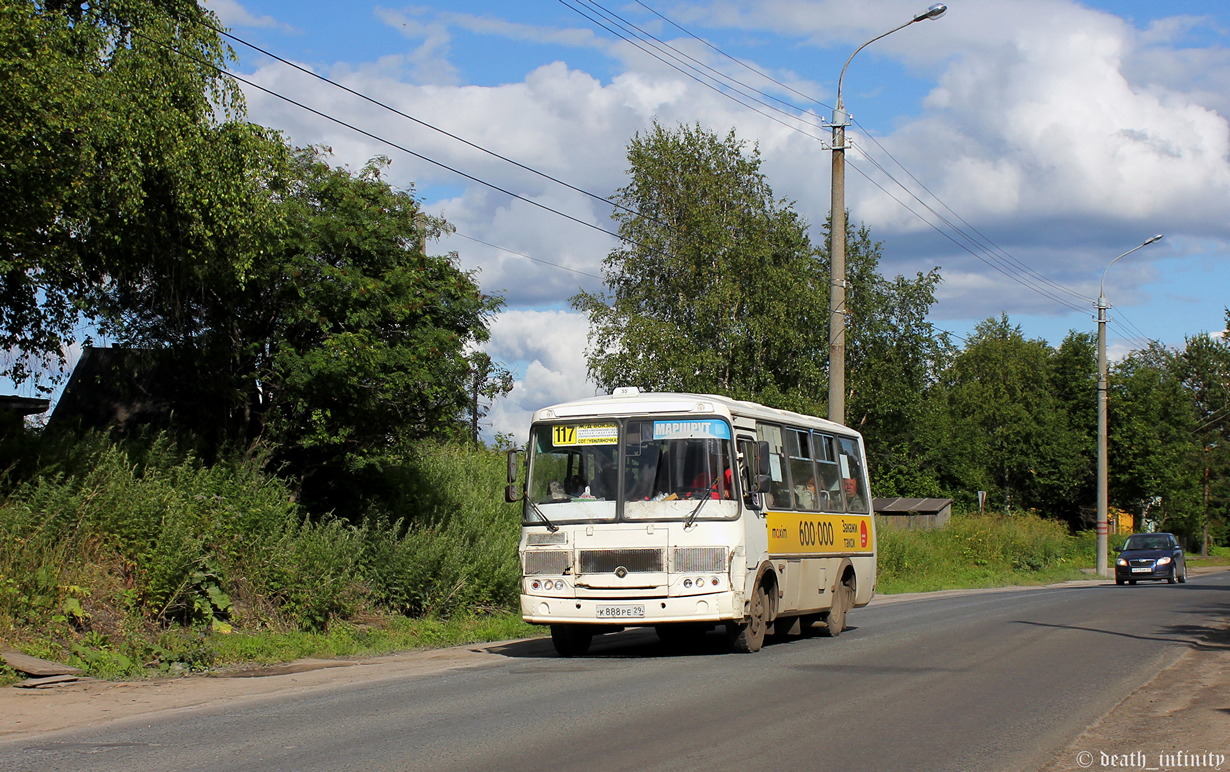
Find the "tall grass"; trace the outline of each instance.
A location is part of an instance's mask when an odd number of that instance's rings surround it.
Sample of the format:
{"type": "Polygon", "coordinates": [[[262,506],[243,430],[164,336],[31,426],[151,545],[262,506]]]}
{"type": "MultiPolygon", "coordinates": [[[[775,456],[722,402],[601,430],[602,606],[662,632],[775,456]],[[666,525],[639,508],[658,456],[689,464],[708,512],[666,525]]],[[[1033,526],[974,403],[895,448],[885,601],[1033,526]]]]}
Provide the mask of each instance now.
{"type": "Polygon", "coordinates": [[[1009,516],[956,515],[946,528],[927,530],[900,530],[884,526],[877,529],[879,544],[878,584],[880,592],[895,593],[1056,581],[1077,576],[1081,567],[1093,564],[1094,545],[1089,539],[1071,535],[1062,522],[1026,514],[1009,516]]]}
{"type": "Polygon", "coordinates": [[[263,472],[257,459],[235,459],[207,466],[163,437],[146,444],[117,444],[95,435],[71,446],[0,500],[0,593],[0,641],[38,647],[103,675],[123,674],[176,657],[204,666],[212,658],[200,637],[210,631],[323,631],[339,621],[351,622],[390,614],[441,618],[512,605],[516,597],[518,516],[500,497],[505,464],[496,453],[446,446],[422,447],[385,469],[396,494],[357,522],[307,517],[284,482],[263,472]]]}

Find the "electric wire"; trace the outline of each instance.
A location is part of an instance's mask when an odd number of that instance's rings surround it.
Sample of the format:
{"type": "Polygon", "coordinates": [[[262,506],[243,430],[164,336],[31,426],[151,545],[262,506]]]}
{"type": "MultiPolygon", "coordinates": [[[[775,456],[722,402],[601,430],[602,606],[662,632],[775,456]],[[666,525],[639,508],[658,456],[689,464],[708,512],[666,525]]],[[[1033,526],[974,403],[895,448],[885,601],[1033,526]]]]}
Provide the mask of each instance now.
{"type": "Polygon", "coordinates": [[[921,220],[943,234],[965,251],[1014,281],[1060,305],[1075,311],[1083,311],[1084,307],[1076,305],[1045,288],[1039,286],[1032,278],[1016,273],[1011,266],[1004,266],[1003,262],[960,228],[907,188],[903,186],[878,162],[867,155],[867,160],[878,170],[893,181],[924,208],[968,243],[985,254],[981,254],[968,246],[962,244],[914,210],[873,180],[855,164],[849,164],[858,172],[883,192],[921,220]]]}
{"type": "Polygon", "coordinates": [[[924,217],[857,166],[852,166],[856,172],[908,212],[912,214],[922,222],[952,243],[958,248],[1014,281],[1018,282],[1053,301],[1074,310],[1084,310],[1036,287],[1026,284],[1020,277],[975,251],[952,235],[924,217]]]}
{"type": "Polygon", "coordinates": [[[139,36],[210,68],[223,75],[331,122],[469,180],[528,204],[619,240],[643,248],[647,247],[617,233],[521,195],[432,158],[331,115],[323,112],[211,63],[181,51],[133,29],[131,34],[139,36]]]}
{"type": "Polygon", "coordinates": [[[988,237],[963,218],[911,172],[889,151],[880,143],[868,129],[851,117],[851,121],[862,129],[865,136],[903,171],[916,184],[941,206],[981,239],[981,246],[991,252],[996,253],[1004,260],[1015,265],[1021,270],[1026,272],[1056,290],[1083,301],[1093,302],[1095,300],[1051,279],[1013,256],[993,243],[988,237]]]}
{"type": "Polygon", "coordinates": [[[541,264],[595,279],[604,280],[603,276],[562,265],[539,258],[534,257],[528,254],[497,245],[454,230],[450,235],[457,236],[482,245],[507,253],[522,257],[541,264]]]}
{"type": "Polygon", "coordinates": [[[584,189],[561,179],[496,152],[416,117],[336,81],[314,72],[251,42],[237,36],[226,30],[201,22],[202,25],[229,39],[254,50],[276,61],[377,106],[474,149],[605,204],[641,216],[637,212],[608,198],[584,189]]]}
{"type": "MultiPolygon", "coordinates": [[[[715,45],[690,31],[664,15],[639,0],[634,0],[637,4],[688,36],[703,44],[722,56],[789,92],[794,94],[809,102],[819,105],[830,111],[834,108],[818,99],[796,89],[738,58],[727,53],[715,45]]],[[[782,104],[790,104],[783,101],[782,104]]]]}
{"type": "MultiPolygon", "coordinates": [[[[1074,310],[1082,310],[1056,297],[1052,292],[1038,288],[1037,282],[1042,282],[1055,290],[1072,296],[1080,300],[1090,299],[1045,276],[1013,257],[971,226],[920,181],[868,133],[868,137],[883,152],[930,196],[968,227],[975,231],[979,238],[973,237],[944,217],[931,206],[925,202],[872,157],[864,151],[865,158],[889,179],[976,248],[987,253],[994,260],[1009,265],[1008,270],[997,269],[1006,276],[1051,300],[1074,310]],[[1022,270],[1032,276],[1027,279],[1017,274],[1022,270]]],[[[793,88],[744,63],[655,10],[640,0],[636,0],[637,4],[690,37],[740,65],[813,103],[824,105],[819,100],[793,88]]],[[[926,218],[910,208],[905,208],[921,220],[927,222],[926,218]]],[[[900,203],[895,196],[889,196],[900,203]]],[[[858,164],[850,163],[857,169],[858,164]]],[[[590,5],[598,5],[591,0],[590,5]]],[[[870,179],[864,172],[863,177],[870,179]]],[[[877,185],[883,192],[884,187],[877,185]]],[[[967,252],[974,254],[968,247],[967,252]]],[[[983,259],[983,263],[992,264],[983,259]]]]}
{"type": "MultiPolygon", "coordinates": [[[[575,0],[593,8],[626,31],[644,41],[653,41],[653,47],[661,50],[669,56],[679,61],[675,54],[691,62],[688,67],[696,72],[698,67],[713,74],[718,79],[727,83],[732,83],[761,97],[761,99],[741,91],[746,96],[773,110],[794,120],[800,120],[798,114],[774,107],[763,100],[771,100],[798,112],[806,112],[806,108],[775,96],[713,67],[666,42],[639,26],[607,8],[595,0],[575,0]]],[[[816,100],[803,96],[809,102],[816,102],[816,100]]]]}
{"type": "MultiPolygon", "coordinates": [[[[779,118],[761,110],[713,84],[705,80],[701,76],[667,60],[649,47],[640,44],[614,29],[601,20],[590,15],[586,11],[571,4],[566,0],[556,0],[561,4],[640,50],[705,87],[778,124],[823,143],[824,138],[806,131],[779,118]]],[[[760,101],[741,92],[736,92],[742,97],[763,105],[760,101]]],[[[796,122],[805,123],[794,114],[784,113],[796,122]]],[[[780,112],[784,112],[771,106],[770,108],[780,112]]],[[[714,80],[713,76],[704,76],[714,80]]]]}
{"type": "MultiPolygon", "coordinates": [[[[546,174],[521,163],[478,145],[454,134],[414,117],[383,102],[374,99],[364,94],[311,71],[298,65],[265,49],[239,37],[223,30],[212,28],[217,32],[236,42],[249,47],[257,51],[298,71],[316,78],[320,80],[343,90],[351,94],[381,107],[409,120],[445,135],[468,146],[493,156],[525,170],[543,177],[570,189],[606,203],[628,211],[634,211],[598,195],[582,189],[569,183],[563,181],[551,175],[546,174]]],[[[776,99],[775,97],[735,79],[731,78],[708,66],[682,52],[677,52],[675,48],[655,37],[646,33],[640,28],[627,22],[616,14],[611,13],[605,9],[599,4],[595,2],[590,2],[589,4],[605,14],[609,18],[616,24],[623,22],[622,26],[625,30],[634,29],[638,31],[652,39],[661,46],[676,52],[685,57],[689,60],[698,64],[715,73],[720,77],[732,81],[761,95],[769,98],[776,99]]],[[[683,74],[684,74],[711,88],[715,88],[710,84],[706,83],[693,75],[681,69],[681,68],[666,61],[651,51],[629,39],[629,38],[608,26],[600,20],[593,17],[585,13],[580,9],[568,4],[563,0],[559,0],[562,4],[602,27],[618,37],[636,46],[641,50],[654,56],[683,74]]],[[[910,193],[911,195],[930,211],[938,216],[938,213],[932,208],[920,199],[899,182],[894,179],[893,176],[880,166],[881,172],[898,184],[898,186],[910,193]]],[[[946,221],[946,218],[940,218],[945,220],[949,227],[953,227],[955,232],[962,233],[959,229],[955,228],[951,223],[946,221]]],[[[926,222],[926,219],[912,210],[910,210],[915,216],[926,222]]],[[[808,136],[817,139],[821,138],[807,132],[801,132],[808,136]]],[[[1032,289],[1038,292],[1037,288],[1032,286],[1028,282],[1023,282],[1032,289]]],[[[1014,278],[1011,273],[1000,271],[1010,278],[1014,278]]],[[[755,98],[741,92],[740,93],[741,96],[754,99],[755,98]]],[[[744,106],[754,110],[760,112],[740,101],[739,103],[744,106]]],[[[267,89],[261,89],[276,96],[280,96],[267,89]]],[[[511,194],[510,192],[506,191],[502,188],[497,188],[499,191],[511,194]]],[[[1042,292],[1053,300],[1056,299],[1047,293],[1042,292]]],[[[904,169],[900,162],[893,158],[896,163],[904,169]]],[[[790,105],[790,103],[782,102],[798,109],[797,105],[790,105]]],[[[687,65],[693,70],[698,72],[695,67],[687,65]]],[[[971,250],[966,249],[967,252],[974,254],[971,250]]],[[[910,176],[917,182],[917,177],[910,176]]],[[[678,57],[671,57],[676,59],[676,61],[680,61],[678,57]]],[[[789,127],[797,131],[799,130],[795,127],[789,127]]],[[[639,3],[644,7],[649,8],[642,3],[639,3]]],[[[760,114],[773,118],[761,112],[760,114]]],[[[733,60],[734,58],[722,53],[733,60]]],[[[251,85],[250,81],[243,80],[251,85]]],[[[704,41],[706,45],[713,46],[704,41]]],[[[797,116],[790,115],[793,119],[797,116]]],[[[796,93],[802,93],[792,89],[796,93]]],[[[604,229],[601,229],[605,232],[610,233],[604,229]]],[[[722,93],[720,89],[715,89],[722,93]]],[[[892,158],[891,153],[888,157],[892,158]]],[[[429,161],[432,159],[424,159],[429,161]]],[[[784,85],[779,82],[779,85],[784,85]]],[[[779,110],[777,112],[784,112],[779,110]]],[[[538,202],[531,202],[536,204],[538,202]]],[[[717,50],[721,50],[714,47],[717,50]]],[[[293,100],[287,100],[293,102],[293,100]]],[[[893,197],[895,200],[899,200],[893,197]]],[[[975,240],[973,243],[977,243],[975,240]]],[[[876,144],[879,145],[878,141],[876,144]]]]}
{"type": "MultiPolygon", "coordinates": [[[[397,114],[402,117],[440,133],[473,148],[587,196],[640,216],[635,211],[571,184],[490,150],[417,118],[355,90],[312,72],[228,32],[214,28],[218,32],[235,41],[297,70],[343,90],[351,94],[397,114]]],[[[430,158],[305,105],[252,82],[226,70],[214,67],[219,72],[293,105],[409,154],[512,197],[566,218],[624,241],[629,241],[615,233],[519,195],[430,158]]],[[[1081,299],[1085,298],[1040,274],[994,245],[984,236],[958,215],[922,183],[878,142],[868,132],[868,138],[917,184],[958,219],[977,233],[983,240],[975,239],[956,226],[911,191],[876,161],[868,155],[867,160],[881,172],[954,231],[979,248],[987,251],[994,256],[992,249],[997,250],[1005,257],[996,258],[1002,260],[1006,259],[1020,268],[1037,276],[1040,281],[1081,299]]],[[[895,196],[891,194],[881,185],[873,180],[855,164],[850,164],[857,172],[908,211],[966,252],[1012,279],[1054,301],[1071,308],[1075,307],[1008,270],[997,265],[955,239],[895,196]]],[[[605,9],[599,4],[592,1],[588,3],[609,18],[613,17],[612,22],[618,24],[622,21],[624,30],[634,29],[656,42],[660,46],[670,50],[712,72],[717,74],[720,82],[732,82],[761,96],[801,110],[797,105],[787,102],[719,71],[682,52],[605,9]]],[[[562,4],[646,53],[650,54],[667,65],[707,87],[733,99],[730,94],[671,63],[606,24],[563,0],[558,0],[562,4]]],[[[638,4],[719,53],[753,72],[790,91],[818,104],[822,103],[750,66],[684,29],[638,0],[638,4]]],[[[601,279],[598,275],[559,265],[479,240],[463,234],[456,234],[478,243],[554,267],[590,277],[601,279]]],[[[739,99],[734,99],[741,105],[809,137],[823,142],[823,138],[789,125],[747,104],[739,99]]],[[[764,102],[739,90],[739,96],[764,104],[764,102]]],[[[764,105],[801,122],[798,117],[768,105],[764,105]]],[[[696,67],[687,65],[692,70],[699,73],[696,67]]],[[[714,81],[714,76],[705,76],[714,81]]],[[[678,63],[680,58],[672,56],[678,63]]]]}
{"type": "Polygon", "coordinates": [[[1120,310],[1118,315],[1121,326],[1130,332],[1128,338],[1133,338],[1137,341],[1143,340],[1148,341],[1151,339],[1136,325],[1132,321],[1127,315],[1120,310]]]}

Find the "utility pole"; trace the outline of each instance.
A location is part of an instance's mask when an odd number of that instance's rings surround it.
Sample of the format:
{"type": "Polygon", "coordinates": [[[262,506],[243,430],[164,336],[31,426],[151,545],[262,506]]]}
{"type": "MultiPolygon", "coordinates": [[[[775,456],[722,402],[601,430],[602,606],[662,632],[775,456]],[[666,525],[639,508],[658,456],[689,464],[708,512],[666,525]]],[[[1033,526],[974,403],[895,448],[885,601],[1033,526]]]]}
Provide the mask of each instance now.
{"type": "Polygon", "coordinates": [[[1161,233],[1146,240],[1141,244],[1113,259],[1106,267],[1102,275],[1097,303],[1098,346],[1097,425],[1098,429],[1097,444],[1097,505],[1096,538],[1097,547],[1096,566],[1096,576],[1108,577],[1108,491],[1107,404],[1106,312],[1108,308],[1104,292],[1106,274],[1112,265],[1120,259],[1163,238],[1161,233]]]}

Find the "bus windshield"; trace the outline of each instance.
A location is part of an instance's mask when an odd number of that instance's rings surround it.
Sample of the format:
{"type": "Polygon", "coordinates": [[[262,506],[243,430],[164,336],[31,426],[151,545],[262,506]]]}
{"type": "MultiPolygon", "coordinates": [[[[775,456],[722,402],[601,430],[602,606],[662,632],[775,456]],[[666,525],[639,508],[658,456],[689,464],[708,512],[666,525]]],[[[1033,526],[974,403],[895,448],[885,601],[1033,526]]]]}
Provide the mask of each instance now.
{"type": "Polygon", "coordinates": [[[738,516],[737,478],[729,423],[716,418],[638,419],[615,421],[582,421],[564,424],[543,424],[533,427],[530,451],[529,504],[526,509],[526,522],[586,521],[731,519],[738,516]]]}

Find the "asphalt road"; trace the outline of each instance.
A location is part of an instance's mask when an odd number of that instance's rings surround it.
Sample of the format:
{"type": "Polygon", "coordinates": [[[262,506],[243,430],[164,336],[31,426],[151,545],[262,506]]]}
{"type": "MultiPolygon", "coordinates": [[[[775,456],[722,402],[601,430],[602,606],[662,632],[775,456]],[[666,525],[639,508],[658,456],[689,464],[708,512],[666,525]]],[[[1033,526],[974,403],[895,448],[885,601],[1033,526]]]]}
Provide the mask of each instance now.
{"type": "Polygon", "coordinates": [[[596,639],[589,658],[557,659],[546,641],[519,642],[500,646],[494,661],[475,668],[326,687],[306,694],[237,703],[231,708],[190,711],[0,744],[0,770],[593,770],[694,769],[787,770],[1028,770],[1043,767],[1081,731],[1201,638],[1216,619],[1230,614],[1230,572],[1194,577],[1185,585],[1118,587],[1108,583],[884,600],[851,614],[847,631],[838,639],[796,638],[749,655],[722,654],[716,637],[686,654],[667,651],[651,632],[631,631],[596,639]]]}

